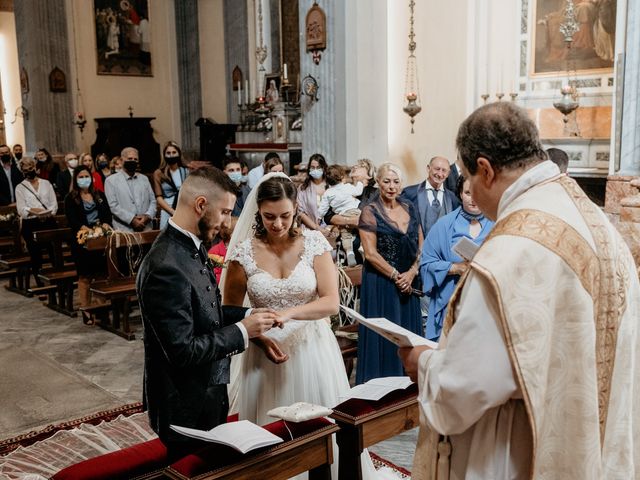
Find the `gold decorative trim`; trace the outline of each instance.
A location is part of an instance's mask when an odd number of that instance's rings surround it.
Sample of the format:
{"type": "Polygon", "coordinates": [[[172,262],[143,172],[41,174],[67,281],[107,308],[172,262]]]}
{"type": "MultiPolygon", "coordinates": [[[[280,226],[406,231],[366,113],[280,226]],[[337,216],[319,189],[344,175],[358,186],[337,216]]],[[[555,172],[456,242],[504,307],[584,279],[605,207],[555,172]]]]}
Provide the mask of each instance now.
{"type": "Polygon", "coordinates": [[[618,238],[615,246],[610,243],[610,235],[597,206],[591,202],[575,181],[565,176],[557,180],[571,198],[578,209],[582,214],[595,242],[601,276],[599,284],[599,291],[593,296],[596,334],[596,352],[600,433],[601,447],[604,443],[604,436],[609,404],[619,325],[623,314],[626,309],[626,294],[629,284],[629,272],[625,261],[618,253],[625,250],[618,238]]]}
{"type": "Polygon", "coordinates": [[[575,229],[559,218],[543,211],[531,209],[521,209],[498,221],[483,243],[487,243],[493,238],[500,235],[509,235],[527,238],[543,246],[558,255],[574,272],[579,279],[583,287],[593,298],[598,290],[600,267],[596,254],[588,243],[575,229]]]}

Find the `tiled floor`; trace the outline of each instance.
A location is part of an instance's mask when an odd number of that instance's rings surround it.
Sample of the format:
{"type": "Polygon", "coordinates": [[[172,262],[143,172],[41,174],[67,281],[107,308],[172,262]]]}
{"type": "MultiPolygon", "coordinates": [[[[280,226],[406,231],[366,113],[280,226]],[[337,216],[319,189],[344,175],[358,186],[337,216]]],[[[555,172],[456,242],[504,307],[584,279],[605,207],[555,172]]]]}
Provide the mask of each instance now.
{"type": "MultiPolygon", "coordinates": [[[[135,340],[129,341],[96,327],[86,327],[79,318],[71,318],[48,309],[37,298],[26,298],[0,287],[0,348],[10,345],[21,345],[30,347],[45,355],[120,398],[123,404],[140,401],[142,394],[143,349],[142,336],[137,335],[135,340]]],[[[370,450],[402,467],[410,469],[418,433],[414,430],[377,445],[370,450]]],[[[2,409],[2,402],[13,400],[7,397],[7,392],[3,392],[0,398],[0,413],[2,409]]],[[[140,330],[142,326],[134,323],[133,327],[140,330]]],[[[12,367],[3,364],[2,369],[12,367]]]]}

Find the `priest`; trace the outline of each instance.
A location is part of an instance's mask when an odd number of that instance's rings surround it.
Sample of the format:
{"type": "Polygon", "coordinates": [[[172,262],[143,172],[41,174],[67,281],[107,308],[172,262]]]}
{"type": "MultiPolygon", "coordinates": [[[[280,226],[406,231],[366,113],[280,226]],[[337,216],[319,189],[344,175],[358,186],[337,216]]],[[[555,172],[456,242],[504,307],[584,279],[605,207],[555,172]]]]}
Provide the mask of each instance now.
{"type": "Polygon", "coordinates": [[[640,478],[640,333],[638,326],[640,289],[632,256],[615,228],[576,184],[545,157],[536,127],[524,111],[510,102],[497,102],[477,109],[461,124],[456,141],[463,175],[471,181],[471,195],[484,214],[497,224],[475,255],[451,299],[438,350],[421,347],[399,351],[408,374],[420,384],[421,426],[412,479],[625,479],[640,478]]]}

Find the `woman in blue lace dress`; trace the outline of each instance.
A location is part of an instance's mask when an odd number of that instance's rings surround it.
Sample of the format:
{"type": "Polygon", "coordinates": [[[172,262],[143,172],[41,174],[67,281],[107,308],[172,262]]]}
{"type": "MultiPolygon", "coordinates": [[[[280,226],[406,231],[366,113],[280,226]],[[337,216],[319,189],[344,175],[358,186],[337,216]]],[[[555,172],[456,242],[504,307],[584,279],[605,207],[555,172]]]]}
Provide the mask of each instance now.
{"type": "MultiPolygon", "coordinates": [[[[395,164],[385,163],[378,170],[379,197],[363,208],[359,225],[360,234],[365,254],[362,279],[360,312],[367,318],[384,317],[417,334],[422,335],[422,321],[418,293],[420,289],[420,278],[418,272],[422,238],[418,217],[413,206],[397,200],[402,190],[402,172],[395,164]]],[[[359,332],[356,383],[363,383],[373,378],[404,375],[402,365],[397,353],[397,347],[376,333],[360,325],[359,332]]]]}

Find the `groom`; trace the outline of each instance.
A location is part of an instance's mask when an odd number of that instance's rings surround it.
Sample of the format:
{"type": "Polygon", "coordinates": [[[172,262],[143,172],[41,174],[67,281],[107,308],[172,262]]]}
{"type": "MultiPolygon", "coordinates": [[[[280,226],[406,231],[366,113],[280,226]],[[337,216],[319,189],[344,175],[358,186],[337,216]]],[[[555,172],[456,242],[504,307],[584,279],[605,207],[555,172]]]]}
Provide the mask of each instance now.
{"type": "Polygon", "coordinates": [[[165,231],[160,234],[142,264],[137,277],[137,291],[143,319],[145,354],[143,401],[148,411],[151,426],[166,446],[171,461],[183,456],[196,446],[193,441],[171,430],[170,424],[206,430],[225,422],[228,414],[227,384],[229,380],[230,357],[247,348],[249,339],[259,336],[278,323],[276,316],[272,310],[221,306],[220,295],[204,243],[209,243],[222,226],[228,222],[236,200],[236,187],[223,172],[210,166],[193,171],[186,179],[181,187],[176,210],[165,231]]]}

